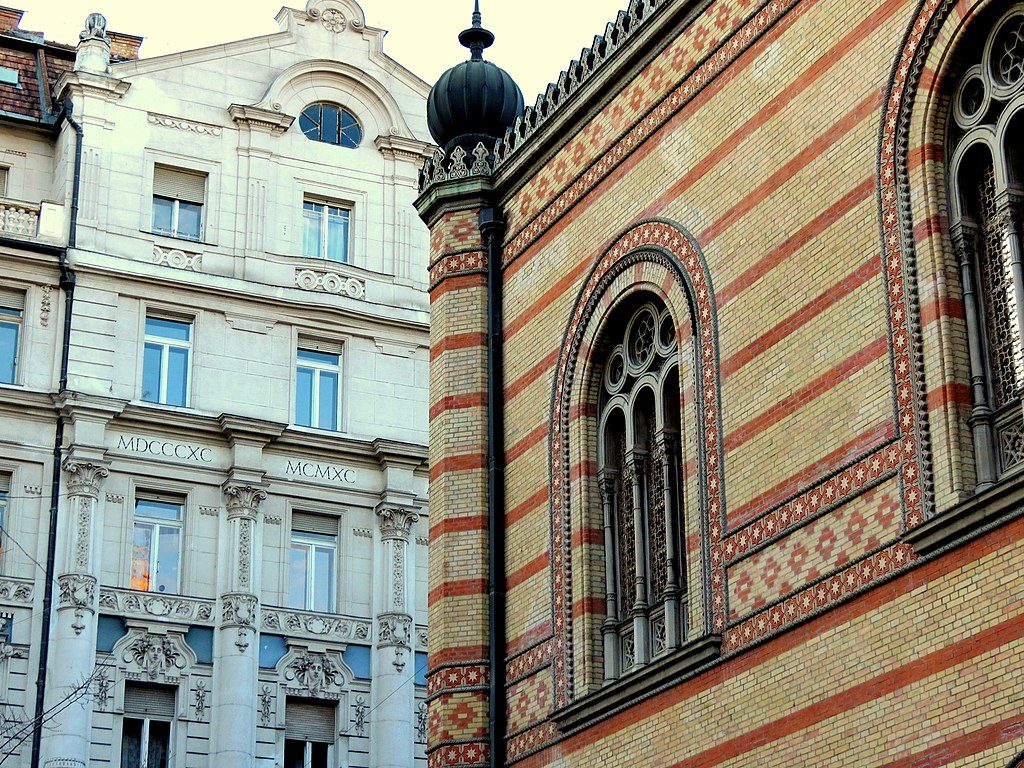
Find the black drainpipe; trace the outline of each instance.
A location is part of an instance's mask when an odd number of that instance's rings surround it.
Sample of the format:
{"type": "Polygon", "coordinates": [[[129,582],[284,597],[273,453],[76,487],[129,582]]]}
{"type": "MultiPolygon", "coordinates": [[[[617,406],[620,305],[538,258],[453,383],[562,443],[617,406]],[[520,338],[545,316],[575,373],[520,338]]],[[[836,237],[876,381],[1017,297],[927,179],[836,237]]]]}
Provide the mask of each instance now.
{"type": "Polygon", "coordinates": [[[486,248],[487,266],[487,307],[488,321],[487,344],[487,405],[489,592],[489,729],[490,765],[494,768],[502,768],[505,763],[504,739],[506,728],[506,715],[504,697],[506,638],[505,525],[504,471],[505,467],[504,441],[503,330],[502,241],[505,229],[505,221],[501,209],[490,207],[479,212],[479,227],[486,248]]]}
{"type": "MultiPolygon", "coordinates": [[[[48,539],[38,665],[30,767],[39,768],[51,623],[59,502],[61,491],[61,465],[65,426],[63,416],[58,411],[54,440],[48,539]]],[[[60,285],[65,297],[63,331],[59,385],[58,389],[62,394],[67,388],[70,344],[76,277],[75,272],[66,263],[67,249],[76,248],[82,156],[83,128],[73,117],[70,99],[65,105],[62,116],[76,133],[76,140],[68,244],[59,254],[60,285]]]]}

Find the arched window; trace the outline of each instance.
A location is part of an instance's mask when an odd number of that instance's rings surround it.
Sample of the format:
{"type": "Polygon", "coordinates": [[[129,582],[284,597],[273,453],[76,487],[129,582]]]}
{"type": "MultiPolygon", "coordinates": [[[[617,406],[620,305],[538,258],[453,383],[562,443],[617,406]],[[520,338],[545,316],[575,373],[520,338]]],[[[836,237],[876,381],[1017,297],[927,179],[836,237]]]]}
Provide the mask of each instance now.
{"type": "Polygon", "coordinates": [[[306,137],[312,140],[349,148],[357,148],[362,140],[362,130],[354,116],[344,108],[328,103],[315,103],[306,107],[302,112],[299,119],[300,128],[306,137]]]}
{"type": "Polygon", "coordinates": [[[606,679],[614,679],[681,645],[686,633],[684,542],[681,510],[680,397],[676,328],[670,313],[659,303],[649,301],[634,307],[624,323],[612,323],[600,347],[606,351],[599,392],[599,480],[605,537],[606,618],[603,630],[606,679]]]}
{"type": "Polygon", "coordinates": [[[1020,404],[1024,385],[1024,275],[1021,246],[1020,204],[1024,196],[1024,163],[1022,159],[1024,132],[1024,2],[1011,8],[991,26],[979,26],[988,36],[977,41],[953,92],[947,131],[950,163],[951,230],[960,271],[969,344],[972,403],[971,425],[979,490],[983,490],[1024,461],[1024,420],[1020,404]]]}

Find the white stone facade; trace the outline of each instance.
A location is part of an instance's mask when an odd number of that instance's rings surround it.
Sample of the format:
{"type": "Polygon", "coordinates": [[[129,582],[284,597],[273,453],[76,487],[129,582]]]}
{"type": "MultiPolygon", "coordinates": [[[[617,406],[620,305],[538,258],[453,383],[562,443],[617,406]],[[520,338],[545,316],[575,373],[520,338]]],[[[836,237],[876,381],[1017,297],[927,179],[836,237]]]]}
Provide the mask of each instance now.
{"type": "MultiPolygon", "coordinates": [[[[169,723],[166,764],[175,768],[290,765],[299,712],[334,713],[325,765],[407,768],[424,762],[426,640],[428,299],[426,291],[427,234],[412,208],[418,169],[431,151],[424,107],[428,86],[381,52],[383,32],[369,27],[354,0],[311,0],[303,10],[282,9],[279,33],[159,58],[114,60],[101,21],[92,19],[54,90],[54,111],[67,99],[81,132],[80,182],[74,195],[77,136],[71,121],[57,119],[47,131],[3,121],[0,166],[8,167],[6,198],[0,201],[0,295],[21,297],[15,377],[0,386],[0,482],[3,530],[0,597],[7,633],[0,643],[0,698],[15,729],[33,723],[44,605],[55,435],[62,422],[52,614],[40,765],[55,768],[122,766],[128,730],[144,720],[148,740],[169,723]],[[146,351],[147,317],[188,325],[184,405],[153,402],[146,351]],[[154,196],[166,192],[159,168],[198,174],[202,211],[198,238],[155,233],[154,196]],[[347,262],[304,255],[304,203],[344,213],[347,262]],[[300,126],[300,113],[315,103],[338,105],[355,117],[361,137],[354,148],[309,139],[300,126]],[[329,609],[295,605],[296,547],[310,559],[305,594],[328,595],[329,609]],[[299,426],[297,391],[315,379],[308,407],[330,412],[333,427],[299,426]],[[318,350],[332,360],[334,380],[299,372],[298,349],[318,350]],[[61,382],[66,304],[60,264],[75,278],[65,382],[61,382]],[[173,712],[147,719],[134,708],[140,695],[173,696],[173,712]],[[172,517],[140,522],[139,500],[165,505],[172,517]],[[338,380],[337,403],[323,395],[338,380]]],[[[31,765],[31,736],[14,745],[13,766],[31,765]]],[[[305,759],[321,765],[320,741],[310,740],[305,759]]],[[[178,375],[164,357],[160,391],[178,375]]],[[[171,207],[183,217],[185,196],[171,207]]]]}

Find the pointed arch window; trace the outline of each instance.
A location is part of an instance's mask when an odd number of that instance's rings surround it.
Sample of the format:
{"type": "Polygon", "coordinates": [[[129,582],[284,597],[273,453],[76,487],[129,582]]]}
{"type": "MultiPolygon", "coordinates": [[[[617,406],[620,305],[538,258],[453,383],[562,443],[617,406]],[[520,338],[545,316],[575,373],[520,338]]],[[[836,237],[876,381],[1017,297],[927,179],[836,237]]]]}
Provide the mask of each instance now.
{"type": "Polygon", "coordinates": [[[968,335],[972,407],[970,419],[979,490],[984,490],[1004,475],[1024,465],[1024,422],[1021,399],[1024,388],[1024,274],[1021,245],[1021,205],[1024,195],[1024,2],[1012,6],[994,25],[978,27],[988,34],[972,49],[980,53],[969,59],[952,95],[948,133],[950,172],[951,229],[961,281],[968,335]]]}
{"type": "Polygon", "coordinates": [[[686,614],[683,518],[681,512],[680,401],[677,330],[668,310],[652,300],[635,308],[625,324],[618,324],[606,335],[602,347],[608,350],[600,380],[599,461],[598,483],[600,488],[605,538],[606,619],[602,630],[606,679],[615,679],[680,646],[686,635],[686,614]]]}

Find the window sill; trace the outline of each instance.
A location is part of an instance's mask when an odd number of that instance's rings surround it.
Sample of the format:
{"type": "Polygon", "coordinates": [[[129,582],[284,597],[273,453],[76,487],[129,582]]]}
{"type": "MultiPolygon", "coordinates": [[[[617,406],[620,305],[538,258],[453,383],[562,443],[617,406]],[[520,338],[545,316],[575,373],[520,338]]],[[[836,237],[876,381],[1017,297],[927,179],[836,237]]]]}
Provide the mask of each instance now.
{"type": "Polygon", "coordinates": [[[637,703],[660,688],[679,680],[682,676],[720,657],[722,641],[721,635],[708,635],[691,641],[682,647],[642,668],[608,684],[554,713],[553,718],[561,731],[569,731],[593,724],[609,716],[619,709],[637,703]]]}
{"type": "Polygon", "coordinates": [[[961,538],[967,537],[1010,520],[1024,508],[1024,466],[999,481],[992,487],[938,514],[920,526],[906,534],[905,539],[919,555],[931,554],[961,538]]]}
{"type": "Polygon", "coordinates": [[[179,244],[187,244],[195,248],[206,247],[216,247],[216,243],[204,240],[194,240],[167,233],[154,231],[139,230],[144,234],[166,241],[171,245],[181,248],[184,248],[179,244]]]}

